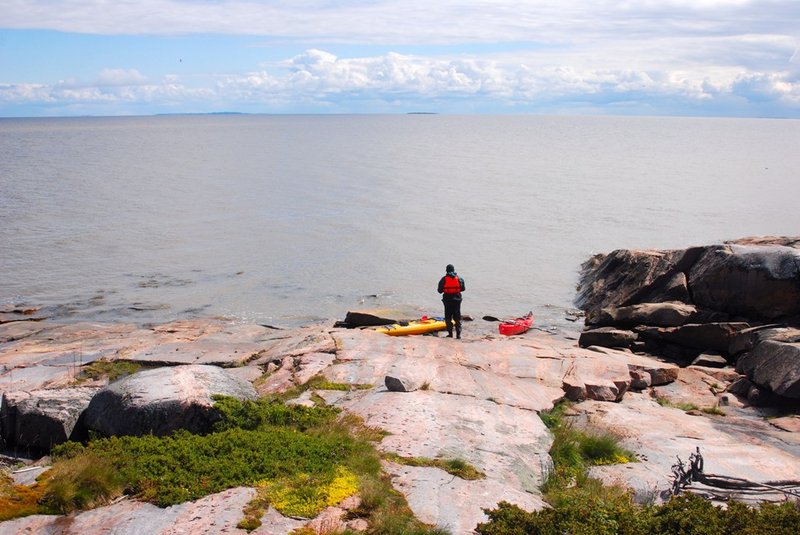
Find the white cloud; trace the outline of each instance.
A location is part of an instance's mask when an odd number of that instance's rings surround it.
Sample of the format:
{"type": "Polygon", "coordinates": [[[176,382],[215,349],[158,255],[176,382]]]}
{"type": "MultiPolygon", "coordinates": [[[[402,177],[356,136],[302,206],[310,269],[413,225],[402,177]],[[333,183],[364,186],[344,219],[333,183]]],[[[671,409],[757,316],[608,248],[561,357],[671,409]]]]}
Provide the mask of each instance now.
{"type": "Polygon", "coordinates": [[[67,32],[143,35],[217,34],[258,36],[263,42],[301,45],[307,51],[253,72],[217,74],[213,72],[152,75],[145,65],[101,71],[91,84],[70,79],[51,84],[9,83],[0,87],[0,105],[24,99],[47,102],[61,98],[84,101],[175,102],[182,100],[211,108],[222,102],[234,109],[243,102],[256,111],[279,111],[302,100],[310,111],[361,98],[374,103],[427,101],[439,104],[448,99],[472,100],[484,109],[540,109],[554,102],[586,99],[609,102],[663,98],[692,105],[730,98],[757,104],[774,100],[791,116],[798,116],[798,50],[800,3],[795,0],[546,0],[511,2],[507,0],[405,0],[273,0],[150,0],[109,2],[105,0],[4,0],[0,5],[0,28],[43,28],[67,32]],[[365,52],[358,57],[338,57],[326,50],[345,43],[360,45],[365,52]],[[193,74],[216,82],[189,86],[188,77],[193,74]],[[412,44],[416,54],[385,53],[412,44]],[[381,52],[368,53],[370,45],[381,45],[381,52]]]}
{"type": "Polygon", "coordinates": [[[327,52],[312,49],[283,63],[285,71],[281,76],[264,72],[228,77],[219,87],[224,92],[236,87],[237,93],[253,100],[281,95],[321,101],[371,94],[388,100],[403,95],[419,100],[472,97],[508,106],[601,96],[606,100],[627,99],[629,95],[677,98],[698,103],[723,94],[747,96],[745,89],[750,88],[750,95],[760,100],[766,94],[792,102],[800,86],[786,74],[748,75],[740,69],[719,69],[713,73],[689,70],[655,71],[575,67],[535,67],[525,64],[515,65],[469,59],[439,59],[390,53],[382,56],[358,58],[339,58],[327,52]]]}
{"type": "Polygon", "coordinates": [[[96,85],[101,86],[121,86],[142,85],[146,83],[147,79],[135,69],[105,69],[99,73],[96,81],[96,85]]]}
{"type": "Polygon", "coordinates": [[[313,41],[385,44],[512,42],[516,41],[562,43],[602,37],[613,40],[663,36],[751,33],[755,27],[766,33],[797,35],[796,24],[800,14],[800,4],[793,0],[659,0],[641,1],[583,0],[529,0],[522,2],[495,0],[417,0],[331,1],[325,0],[285,1],[227,0],[214,1],[152,0],[109,2],[105,0],[5,0],[0,7],[0,24],[6,28],[31,29],[50,29],[66,32],[105,34],[174,35],[187,33],[272,36],[313,41]]]}
{"type": "Polygon", "coordinates": [[[279,112],[301,103],[310,111],[322,111],[349,103],[351,110],[360,101],[368,101],[380,111],[399,105],[416,108],[422,103],[442,104],[446,101],[469,100],[477,109],[496,110],[545,111],[569,103],[591,102],[605,104],[640,102],[642,111],[650,108],[646,101],[663,100],[682,103],[690,108],[705,103],[734,98],[757,106],[775,101],[800,114],[800,77],[786,72],[750,72],[735,68],[723,68],[707,72],[688,70],[650,71],[633,68],[593,68],[585,66],[540,66],[463,58],[446,59],[390,53],[378,56],[343,58],[319,49],[310,49],[283,62],[275,72],[263,71],[220,77],[213,87],[190,88],[175,74],[158,83],[148,82],[136,70],[104,70],[93,85],[62,82],[51,86],[39,84],[0,84],[0,104],[31,102],[43,104],[64,103],[176,103],[214,109],[223,103],[231,109],[243,108],[279,112]]]}

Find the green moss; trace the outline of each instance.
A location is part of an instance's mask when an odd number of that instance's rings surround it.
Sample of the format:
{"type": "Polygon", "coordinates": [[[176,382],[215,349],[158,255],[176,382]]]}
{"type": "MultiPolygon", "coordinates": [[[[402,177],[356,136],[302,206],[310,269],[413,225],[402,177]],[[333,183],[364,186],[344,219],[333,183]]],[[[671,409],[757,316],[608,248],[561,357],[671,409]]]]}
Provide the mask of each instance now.
{"type": "Polygon", "coordinates": [[[107,376],[108,381],[112,382],[126,376],[131,375],[141,370],[145,365],[135,362],[120,360],[99,359],[81,368],[81,372],[74,381],[79,384],[91,380],[97,380],[107,376]]]}
{"type": "Polygon", "coordinates": [[[686,412],[693,411],[700,411],[706,414],[724,416],[726,416],[726,413],[717,407],[700,407],[692,403],[680,402],[682,403],[674,403],[665,398],[657,397],[656,401],[660,406],[675,408],[686,412]]]}
{"type": "Polygon", "coordinates": [[[562,424],[564,415],[572,406],[572,402],[565,399],[562,399],[554,405],[553,409],[549,410],[540,411],[538,415],[548,429],[553,430],[562,424]]]}
{"type": "Polygon", "coordinates": [[[396,454],[385,454],[384,458],[393,462],[407,466],[426,467],[435,467],[443,470],[450,474],[465,480],[470,480],[485,479],[485,474],[462,459],[432,459],[424,457],[403,457],[396,454]]]}
{"type": "Polygon", "coordinates": [[[45,491],[44,486],[37,484],[31,486],[15,485],[12,478],[4,472],[0,472],[0,522],[11,519],[34,514],[45,514],[51,511],[42,505],[40,502],[45,491]]]}

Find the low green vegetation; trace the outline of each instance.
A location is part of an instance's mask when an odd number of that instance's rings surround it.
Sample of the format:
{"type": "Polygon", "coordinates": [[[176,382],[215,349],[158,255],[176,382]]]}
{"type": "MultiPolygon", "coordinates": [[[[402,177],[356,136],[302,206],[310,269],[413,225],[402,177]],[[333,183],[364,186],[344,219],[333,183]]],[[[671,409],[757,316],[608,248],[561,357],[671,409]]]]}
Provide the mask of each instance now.
{"type": "Polygon", "coordinates": [[[390,461],[407,466],[424,467],[436,467],[450,474],[465,480],[476,480],[485,478],[485,474],[462,459],[432,459],[424,457],[404,457],[394,454],[385,454],[384,458],[390,461]]]}
{"type": "Polygon", "coordinates": [[[550,451],[554,467],[543,488],[544,496],[550,507],[534,512],[525,511],[513,504],[502,502],[494,509],[485,511],[489,520],[478,525],[476,532],[480,535],[726,535],[756,535],[765,533],[787,535],[800,533],[800,503],[765,504],[757,509],[733,501],[725,508],[715,506],[704,498],[691,494],[681,495],[660,506],[636,504],[630,491],[620,486],[608,486],[586,474],[589,466],[633,458],[632,454],[619,447],[618,440],[609,434],[595,434],[574,429],[564,420],[570,404],[559,404],[551,411],[540,415],[555,437],[550,451]]]}
{"type": "Polygon", "coordinates": [[[355,384],[332,382],[327,380],[323,375],[316,375],[302,386],[303,390],[331,390],[340,391],[361,390],[370,389],[374,385],[357,383],[355,384]]]}
{"type": "Polygon", "coordinates": [[[31,486],[15,485],[11,477],[0,471],[0,522],[27,515],[50,512],[44,506],[40,504],[45,488],[38,484],[31,486]]]}
{"type": "Polygon", "coordinates": [[[88,364],[82,367],[80,372],[74,381],[79,384],[91,380],[95,380],[107,377],[108,381],[112,382],[125,376],[134,374],[146,366],[137,362],[118,360],[99,359],[88,364]]]}
{"type": "Polygon", "coordinates": [[[616,501],[591,501],[579,500],[561,507],[545,509],[537,512],[527,512],[507,502],[501,502],[496,509],[486,511],[489,521],[478,525],[476,532],[481,535],[676,535],[795,535],[800,532],[800,509],[796,503],[786,502],[778,504],[766,503],[754,508],[738,502],[730,502],[726,508],[714,505],[704,498],[691,494],[686,494],[674,498],[662,506],[637,506],[622,497],[616,501]]]}
{"type": "Polygon", "coordinates": [[[692,403],[680,402],[676,403],[672,402],[665,398],[657,397],[656,401],[660,406],[675,408],[686,412],[693,411],[700,411],[706,414],[724,416],[726,416],[726,413],[718,407],[700,407],[692,403]]]}
{"type": "Polygon", "coordinates": [[[381,469],[381,458],[373,444],[386,435],[351,415],[342,415],[334,408],[288,405],[270,398],[248,403],[222,397],[215,401],[221,417],[212,433],[201,435],[179,432],[167,437],[152,436],[96,438],[85,444],[70,442],[57,447],[52,451],[53,468],[41,476],[36,486],[19,488],[4,480],[0,486],[0,504],[4,519],[38,513],[68,513],[105,504],[124,494],[162,506],[180,503],[238,486],[251,486],[257,488],[257,496],[247,508],[240,527],[250,530],[257,528],[268,505],[288,516],[310,518],[346,497],[358,493],[362,503],[351,515],[368,519],[371,533],[423,534],[443,533],[418,523],[402,496],[393,489],[381,469]]]}
{"type": "Polygon", "coordinates": [[[540,412],[540,417],[553,434],[553,443],[550,450],[550,455],[554,463],[554,467],[543,487],[546,498],[552,501],[559,501],[564,491],[571,492],[583,485],[592,485],[586,473],[590,466],[627,463],[636,461],[634,454],[619,445],[619,439],[612,433],[594,430],[590,431],[577,429],[568,423],[563,416],[570,406],[570,402],[561,402],[555,406],[553,410],[540,412]]]}

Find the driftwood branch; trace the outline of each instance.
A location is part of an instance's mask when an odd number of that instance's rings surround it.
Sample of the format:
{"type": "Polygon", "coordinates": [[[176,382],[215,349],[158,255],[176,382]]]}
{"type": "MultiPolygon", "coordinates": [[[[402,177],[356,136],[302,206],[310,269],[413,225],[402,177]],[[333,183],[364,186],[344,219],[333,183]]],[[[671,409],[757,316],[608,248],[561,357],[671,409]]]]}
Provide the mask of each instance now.
{"type": "Polygon", "coordinates": [[[690,455],[688,464],[685,464],[678,456],[676,464],[672,465],[673,481],[669,494],[673,496],[685,492],[690,492],[710,494],[714,498],[726,500],[743,496],[759,496],[763,502],[767,496],[776,494],[784,499],[791,497],[800,498],[800,482],[791,480],[768,482],[755,482],[742,478],[713,474],[707,474],[703,472],[704,463],[699,447],[690,455]]]}

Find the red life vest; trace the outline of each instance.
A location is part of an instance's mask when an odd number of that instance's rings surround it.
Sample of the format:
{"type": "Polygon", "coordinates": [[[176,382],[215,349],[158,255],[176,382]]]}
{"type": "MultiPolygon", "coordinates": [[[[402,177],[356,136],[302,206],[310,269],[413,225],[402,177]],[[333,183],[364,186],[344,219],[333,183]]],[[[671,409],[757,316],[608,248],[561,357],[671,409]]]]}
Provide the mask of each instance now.
{"type": "Polygon", "coordinates": [[[452,277],[446,274],[443,289],[443,294],[456,294],[461,292],[461,286],[458,276],[452,277]]]}

